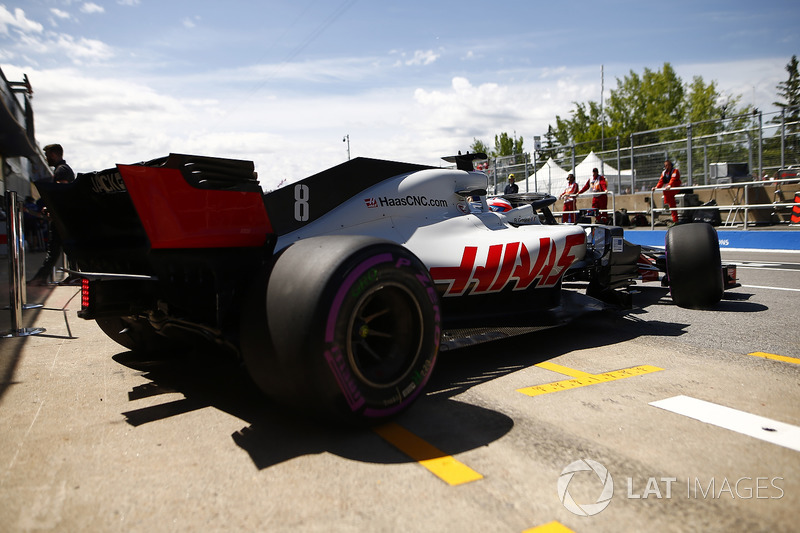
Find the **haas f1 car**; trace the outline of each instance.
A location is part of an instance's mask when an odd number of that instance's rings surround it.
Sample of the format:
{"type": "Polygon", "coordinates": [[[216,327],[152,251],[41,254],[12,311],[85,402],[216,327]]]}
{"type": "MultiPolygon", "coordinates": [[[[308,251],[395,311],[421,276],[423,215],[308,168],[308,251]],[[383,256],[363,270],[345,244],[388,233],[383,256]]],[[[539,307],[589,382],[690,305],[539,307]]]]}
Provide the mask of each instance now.
{"type": "Polygon", "coordinates": [[[475,159],[486,159],[482,153],[444,158],[457,165],[454,169],[358,158],[264,195],[255,178],[253,162],[174,154],[156,160],[79,175],[72,184],[37,184],[82,284],[81,318],[94,320],[111,339],[132,350],[174,350],[198,340],[241,358],[254,382],[271,398],[313,413],[363,423],[376,422],[401,412],[420,396],[432,372],[438,351],[562,324],[583,311],[630,305],[630,287],[639,278],[663,271],[675,304],[693,308],[713,307],[731,278],[722,267],[716,231],[707,223],[671,227],[664,249],[645,249],[625,241],[621,227],[558,224],[549,208],[556,198],[535,192],[487,199],[488,177],[472,168],[475,159]]]}

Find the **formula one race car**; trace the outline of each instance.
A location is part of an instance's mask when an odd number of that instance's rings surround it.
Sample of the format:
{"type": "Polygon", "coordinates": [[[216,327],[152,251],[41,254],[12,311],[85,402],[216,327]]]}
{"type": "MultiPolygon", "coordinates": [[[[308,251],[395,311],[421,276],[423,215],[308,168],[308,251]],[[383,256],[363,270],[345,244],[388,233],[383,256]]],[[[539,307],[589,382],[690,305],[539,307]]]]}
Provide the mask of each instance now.
{"type": "Polygon", "coordinates": [[[82,283],[82,318],[93,319],[109,337],[131,350],[173,349],[200,339],[241,358],[253,380],[266,394],[289,405],[358,422],[378,422],[407,408],[423,392],[439,351],[522,332],[560,325],[578,314],[610,305],[630,305],[629,288],[644,271],[665,270],[674,302],[685,307],[712,307],[725,290],[716,231],[706,223],[674,227],[668,233],[665,250],[644,250],[625,241],[621,227],[558,224],[549,209],[555,197],[534,193],[511,195],[489,207],[486,174],[472,170],[474,160],[486,158],[482,153],[444,158],[457,164],[455,169],[358,158],[264,195],[251,162],[175,154],[162,159],[79,175],[72,184],[37,184],[82,283]]]}

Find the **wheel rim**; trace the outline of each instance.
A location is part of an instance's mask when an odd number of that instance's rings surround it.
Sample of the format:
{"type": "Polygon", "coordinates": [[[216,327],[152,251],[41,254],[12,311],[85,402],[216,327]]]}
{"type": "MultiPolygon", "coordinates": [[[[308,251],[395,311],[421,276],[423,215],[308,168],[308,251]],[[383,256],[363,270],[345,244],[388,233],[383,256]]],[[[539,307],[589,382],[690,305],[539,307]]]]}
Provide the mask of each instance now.
{"type": "Polygon", "coordinates": [[[347,345],[347,353],[352,368],[359,379],[371,387],[381,388],[392,387],[401,381],[413,366],[421,351],[424,329],[422,311],[415,296],[405,286],[395,283],[385,283],[372,288],[362,295],[356,305],[349,321],[347,345]]]}

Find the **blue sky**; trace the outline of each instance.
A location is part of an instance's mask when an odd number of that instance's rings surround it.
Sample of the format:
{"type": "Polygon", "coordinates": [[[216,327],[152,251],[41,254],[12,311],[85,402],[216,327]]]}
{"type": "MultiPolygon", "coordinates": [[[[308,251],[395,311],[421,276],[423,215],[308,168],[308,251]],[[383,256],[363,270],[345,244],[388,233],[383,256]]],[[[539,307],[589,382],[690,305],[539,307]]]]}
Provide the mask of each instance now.
{"type": "Polygon", "coordinates": [[[59,142],[65,146],[67,159],[80,172],[159,157],[170,152],[196,153],[254,160],[265,189],[285,179],[290,182],[346,160],[348,134],[352,155],[437,164],[442,156],[468,149],[474,137],[492,144],[494,134],[506,131],[524,137],[528,148],[534,135],[542,135],[558,114],[566,117],[576,101],[600,100],[602,64],[606,98],[619,77],[670,62],[686,83],[696,76],[718,83],[719,90],[767,112],[775,110],[776,84],[786,79],[785,64],[800,51],[800,3],[795,1],[545,2],[404,1],[332,0],[249,1],[95,0],[0,0],[0,66],[11,80],[27,74],[33,85],[38,140],[43,144],[59,142]]]}

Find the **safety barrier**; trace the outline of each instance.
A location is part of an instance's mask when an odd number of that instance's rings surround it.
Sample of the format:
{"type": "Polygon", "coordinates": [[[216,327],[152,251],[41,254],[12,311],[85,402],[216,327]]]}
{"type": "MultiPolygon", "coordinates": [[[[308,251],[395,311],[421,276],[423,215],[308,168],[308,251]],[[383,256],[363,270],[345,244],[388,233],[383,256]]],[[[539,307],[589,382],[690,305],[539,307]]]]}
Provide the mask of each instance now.
{"type": "Polygon", "coordinates": [[[33,335],[44,332],[45,328],[27,328],[22,326],[22,312],[26,305],[27,297],[25,279],[25,254],[22,228],[23,224],[23,214],[16,192],[8,190],[5,195],[7,238],[9,301],[9,308],[11,315],[11,330],[0,333],[0,337],[21,337],[33,335]]]}
{"type": "MultiPolygon", "coordinates": [[[[599,212],[609,214],[609,218],[613,220],[616,209],[616,196],[613,191],[608,191],[578,195],[567,195],[575,200],[580,196],[591,197],[604,195],[610,197],[611,209],[601,210],[595,210],[599,212]]],[[[585,209],[579,209],[581,210],[567,211],[552,211],[553,215],[558,216],[562,216],[565,214],[574,214],[575,224],[581,213],[588,211],[585,209]]]]}
{"type": "MultiPolygon", "coordinates": [[[[751,204],[749,200],[749,190],[753,187],[764,187],[768,185],[779,185],[783,183],[796,183],[800,181],[796,178],[762,181],[740,182],[700,186],[689,186],[670,189],[675,192],[679,191],[707,189],[722,189],[741,188],[743,192],[742,203],[735,203],[728,205],[716,205],[710,208],[728,212],[727,220],[722,226],[731,226],[736,223],[736,216],[739,211],[743,212],[742,230],[748,230],[749,214],[750,210],[783,208],[796,208],[798,199],[796,195],[794,203],[785,203],[775,202],[767,204],[751,204]]],[[[707,210],[710,206],[700,206],[668,208],[677,212],[707,210]]],[[[652,189],[650,193],[650,204],[652,213],[656,194],[662,195],[663,189],[652,189]]],[[[655,216],[651,216],[651,230],[655,227],[655,216]]]]}
{"type": "MultiPolygon", "coordinates": [[[[677,212],[706,211],[710,209],[716,210],[722,213],[727,211],[727,219],[719,225],[724,226],[732,226],[737,223],[736,217],[741,213],[743,218],[742,225],[742,230],[748,230],[751,225],[749,221],[749,214],[750,210],[769,209],[774,210],[784,208],[791,211],[791,224],[800,224],[800,192],[795,195],[793,202],[750,203],[749,192],[751,188],[773,186],[777,187],[782,184],[799,184],[800,180],[796,178],[774,180],[726,183],[722,184],[699,186],[688,186],[671,189],[678,194],[682,191],[694,191],[702,189],[727,190],[737,187],[743,191],[741,203],[736,201],[740,194],[734,194],[734,203],[727,205],[719,205],[677,206],[673,209],[677,212]]],[[[657,195],[661,196],[663,189],[657,189],[649,191],[649,204],[647,209],[643,211],[628,211],[627,215],[643,214],[650,217],[650,229],[654,229],[658,213],[670,214],[673,208],[666,206],[663,211],[655,207],[657,195]]],[[[594,196],[605,194],[611,198],[611,209],[601,210],[612,217],[616,212],[615,195],[611,190],[606,192],[581,195],[579,197],[594,196]]],[[[562,216],[566,214],[583,214],[587,209],[579,209],[571,211],[552,211],[555,216],[562,216]]],[[[580,195],[569,195],[577,199],[580,195]]]]}

